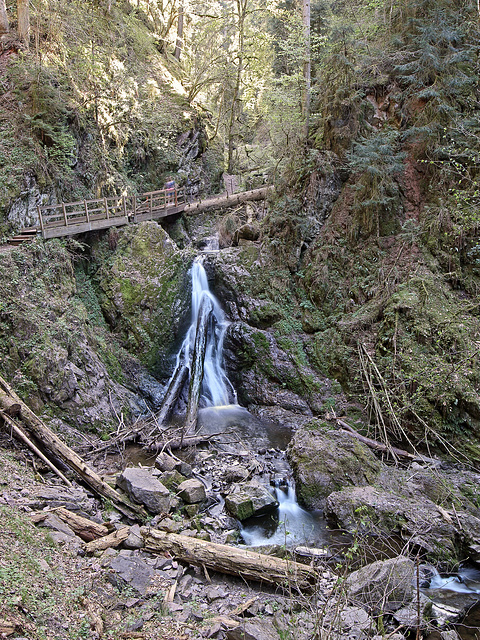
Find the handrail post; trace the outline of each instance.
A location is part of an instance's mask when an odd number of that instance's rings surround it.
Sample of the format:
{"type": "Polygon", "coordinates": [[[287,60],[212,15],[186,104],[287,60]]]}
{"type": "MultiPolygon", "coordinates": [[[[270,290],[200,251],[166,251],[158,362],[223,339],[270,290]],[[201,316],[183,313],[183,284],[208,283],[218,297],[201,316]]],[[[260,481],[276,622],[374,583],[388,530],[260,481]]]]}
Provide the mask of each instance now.
{"type": "Polygon", "coordinates": [[[133,197],[133,220],[136,224],[136,216],[137,202],[137,198],[135,194],[133,197]]]}
{"type": "Polygon", "coordinates": [[[122,195],[122,201],[124,217],[127,218],[127,214],[126,201],[125,195],[122,195]]]}
{"type": "Polygon", "coordinates": [[[88,205],[86,200],[84,200],[84,207],[86,219],[87,224],[88,223],[90,222],[88,209],[88,205]]]}
{"type": "Polygon", "coordinates": [[[45,237],[45,231],[43,218],[40,206],[37,205],[37,210],[39,218],[40,225],[42,233],[42,236],[45,237]]]}
{"type": "Polygon", "coordinates": [[[151,193],[150,196],[149,207],[151,219],[153,218],[153,197],[151,193]]]}
{"type": "Polygon", "coordinates": [[[108,204],[107,199],[108,198],[104,197],[104,203],[106,214],[106,218],[108,221],[109,217],[108,204]]]}
{"type": "Polygon", "coordinates": [[[174,191],[175,201],[175,207],[178,206],[177,189],[177,188],[176,186],[174,191]]]}
{"type": "Polygon", "coordinates": [[[64,217],[65,226],[68,226],[68,220],[67,216],[66,207],[64,202],[62,202],[63,215],[64,217]]]}

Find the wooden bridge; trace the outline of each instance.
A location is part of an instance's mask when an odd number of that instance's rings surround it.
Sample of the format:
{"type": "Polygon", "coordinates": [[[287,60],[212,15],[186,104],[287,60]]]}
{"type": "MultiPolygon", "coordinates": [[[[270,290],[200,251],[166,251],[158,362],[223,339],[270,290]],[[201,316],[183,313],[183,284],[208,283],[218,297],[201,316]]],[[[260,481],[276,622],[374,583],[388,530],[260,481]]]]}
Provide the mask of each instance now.
{"type": "Polygon", "coordinates": [[[202,200],[188,202],[186,188],[164,189],[145,193],[139,196],[116,196],[37,207],[40,226],[21,230],[20,234],[9,239],[9,243],[15,245],[34,239],[39,232],[44,239],[74,235],[148,220],[154,220],[181,213],[198,213],[210,208],[226,208],[243,202],[266,199],[269,194],[273,192],[274,186],[267,186],[253,190],[236,193],[226,193],[202,200]]]}
{"type": "Polygon", "coordinates": [[[140,196],[117,196],[37,207],[41,234],[45,239],[72,235],[117,226],[125,225],[131,222],[138,222],[157,219],[182,212],[187,204],[186,190],[182,188],[173,188],[144,193],[140,196]]]}

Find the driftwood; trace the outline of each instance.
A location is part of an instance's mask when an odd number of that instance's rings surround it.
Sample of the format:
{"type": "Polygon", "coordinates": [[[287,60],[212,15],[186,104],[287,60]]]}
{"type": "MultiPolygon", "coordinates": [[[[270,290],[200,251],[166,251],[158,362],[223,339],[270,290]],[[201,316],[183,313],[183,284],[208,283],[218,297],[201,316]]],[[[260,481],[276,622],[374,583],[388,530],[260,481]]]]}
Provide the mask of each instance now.
{"type": "Polygon", "coordinates": [[[347,423],[342,420],[337,418],[336,421],[339,426],[343,427],[342,431],[353,437],[361,442],[374,449],[391,454],[394,456],[402,457],[410,459],[415,459],[414,455],[404,450],[388,445],[386,445],[377,441],[361,435],[347,423]]]}
{"type": "Polygon", "coordinates": [[[0,416],[3,420],[5,425],[8,425],[12,434],[19,440],[25,444],[68,486],[71,488],[72,484],[64,475],[36,446],[28,437],[20,427],[14,420],[4,413],[0,411],[0,416]]]}
{"type": "Polygon", "coordinates": [[[150,435],[156,432],[158,428],[162,426],[167,420],[172,412],[174,407],[186,381],[188,376],[188,368],[184,362],[180,361],[177,366],[172,377],[168,388],[159,411],[155,416],[156,420],[157,426],[150,435]]]}
{"type": "Polygon", "coordinates": [[[110,534],[87,543],[86,542],[85,549],[86,553],[92,553],[96,551],[103,550],[109,548],[113,548],[119,546],[128,536],[130,531],[130,527],[123,527],[116,531],[115,531],[110,534]]]}
{"type": "Polygon", "coordinates": [[[0,407],[1,411],[10,417],[15,417],[19,415],[21,411],[21,405],[8,395],[0,390],[0,407]]]}
{"type": "Polygon", "coordinates": [[[173,450],[191,447],[206,443],[216,436],[220,435],[222,434],[208,434],[210,435],[187,436],[180,438],[175,438],[171,440],[163,441],[157,441],[150,444],[146,449],[150,452],[161,451],[165,449],[169,449],[173,450]]]}
{"type": "Polygon", "coordinates": [[[235,206],[244,202],[267,199],[274,191],[274,186],[268,186],[245,192],[237,193],[229,195],[225,194],[214,198],[210,198],[205,200],[186,205],[184,209],[184,213],[188,214],[201,212],[210,208],[225,208],[235,206]]]}
{"type": "Polygon", "coordinates": [[[311,589],[317,577],[317,572],[309,566],[254,552],[250,550],[210,542],[177,534],[172,534],[144,527],[142,531],[146,550],[155,553],[161,553],[168,552],[175,557],[194,565],[205,566],[219,572],[241,576],[247,579],[283,586],[288,586],[301,590],[307,590],[311,589]]]}
{"type": "Polygon", "coordinates": [[[189,434],[195,430],[197,422],[199,397],[204,374],[204,363],[208,331],[208,327],[211,315],[213,311],[213,305],[211,299],[205,294],[201,301],[198,316],[196,331],[194,348],[191,366],[189,391],[184,433],[189,434]]]}
{"type": "Polygon", "coordinates": [[[0,387],[21,405],[22,420],[28,429],[43,446],[48,451],[68,465],[76,474],[98,494],[113,501],[118,509],[130,518],[137,516],[146,517],[146,511],[138,505],[133,505],[124,497],[102,480],[98,474],[89,467],[80,456],[61,441],[59,437],[50,430],[17,395],[4,379],[0,376],[0,387]]]}

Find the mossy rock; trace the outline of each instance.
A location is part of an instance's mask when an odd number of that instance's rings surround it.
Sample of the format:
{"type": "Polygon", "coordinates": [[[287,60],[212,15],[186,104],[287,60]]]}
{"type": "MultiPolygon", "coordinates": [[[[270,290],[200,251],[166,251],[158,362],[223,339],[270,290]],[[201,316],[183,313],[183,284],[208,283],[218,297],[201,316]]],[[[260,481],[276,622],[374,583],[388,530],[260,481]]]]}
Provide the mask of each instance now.
{"type": "Polygon", "coordinates": [[[162,228],[154,222],[147,222],[129,228],[122,233],[117,248],[106,265],[101,269],[100,278],[102,308],[111,325],[120,336],[126,349],[137,356],[144,364],[164,375],[168,372],[168,357],[173,353],[180,338],[179,329],[189,307],[190,284],[187,276],[191,260],[190,256],[180,251],[162,228]]]}
{"type": "Polygon", "coordinates": [[[288,448],[287,454],[293,469],[297,485],[297,491],[301,500],[307,507],[315,509],[323,508],[326,498],[333,492],[348,486],[368,485],[375,481],[380,471],[380,464],[370,449],[346,434],[334,430],[318,421],[312,421],[296,432],[288,448]]]}

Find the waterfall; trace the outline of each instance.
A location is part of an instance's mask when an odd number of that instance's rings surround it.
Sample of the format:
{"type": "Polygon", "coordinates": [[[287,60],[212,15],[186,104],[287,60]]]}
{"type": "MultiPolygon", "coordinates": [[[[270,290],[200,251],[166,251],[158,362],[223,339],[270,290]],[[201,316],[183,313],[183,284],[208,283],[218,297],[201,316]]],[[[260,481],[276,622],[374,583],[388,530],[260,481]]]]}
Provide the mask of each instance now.
{"type": "Polygon", "coordinates": [[[203,266],[201,257],[197,257],[192,266],[192,314],[191,323],[177,358],[177,364],[183,354],[188,367],[191,372],[193,351],[194,347],[198,320],[202,300],[206,295],[212,303],[213,311],[210,316],[207,334],[207,341],[204,362],[204,372],[201,393],[201,398],[203,406],[221,406],[229,403],[229,390],[235,395],[233,388],[226,375],[223,365],[223,344],[225,333],[228,323],[222,310],[217,300],[210,291],[207,276],[203,266]]]}

